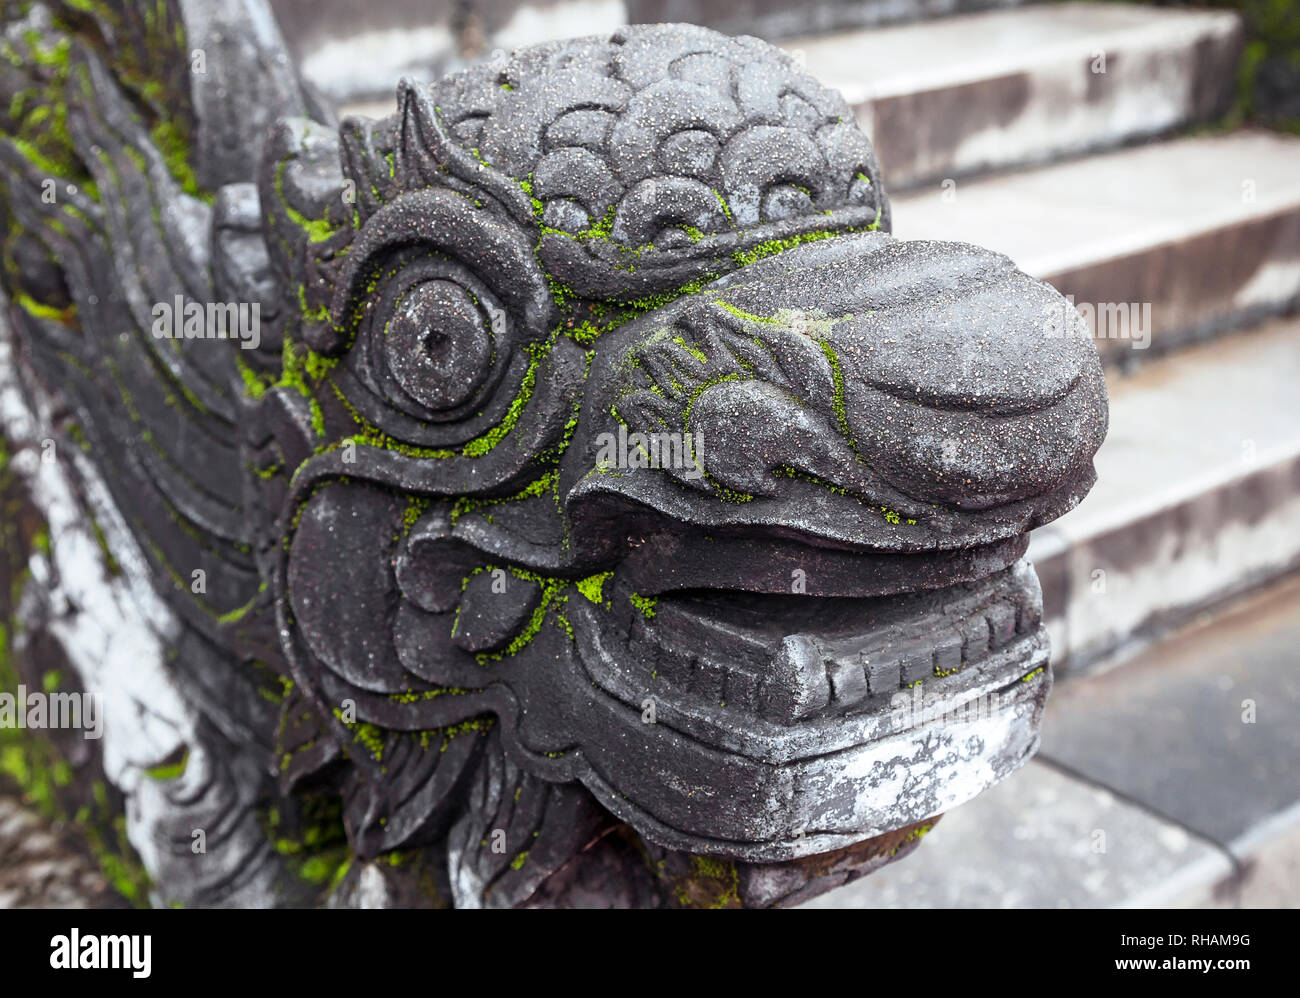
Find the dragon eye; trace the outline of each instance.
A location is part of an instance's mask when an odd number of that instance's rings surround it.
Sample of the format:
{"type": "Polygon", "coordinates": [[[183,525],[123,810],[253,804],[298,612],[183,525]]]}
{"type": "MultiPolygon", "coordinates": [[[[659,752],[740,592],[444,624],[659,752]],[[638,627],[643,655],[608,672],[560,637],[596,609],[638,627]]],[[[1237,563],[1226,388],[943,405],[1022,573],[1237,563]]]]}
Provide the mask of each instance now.
{"type": "Polygon", "coordinates": [[[389,371],[407,394],[431,410],[440,411],[458,406],[472,399],[482,385],[491,367],[493,348],[493,326],[476,297],[454,281],[435,279],[419,282],[408,287],[397,302],[383,331],[386,342],[385,359],[389,371]]]}
{"type": "MultiPolygon", "coordinates": [[[[376,257],[369,269],[372,279],[357,300],[362,348],[358,370],[373,393],[384,400],[384,406],[426,423],[458,424],[482,408],[515,351],[515,326],[499,298],[487,284],[461,262],[415,244],[391,255],[376,257]]],[[[363,407],[368,419],[375,420],[375,412],[363,407]]]]}

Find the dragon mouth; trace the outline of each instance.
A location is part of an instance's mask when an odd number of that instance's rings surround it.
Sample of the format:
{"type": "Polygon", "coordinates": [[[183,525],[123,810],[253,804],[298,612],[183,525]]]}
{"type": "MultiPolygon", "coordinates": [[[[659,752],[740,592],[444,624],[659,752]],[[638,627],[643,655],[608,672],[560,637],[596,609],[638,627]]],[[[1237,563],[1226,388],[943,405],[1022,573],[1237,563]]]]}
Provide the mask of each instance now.
{"type": "Polygon", "coordinates": [[[663,593],[652,603],[634,601],[628,592],[627,654],[618,665],[626,684],[641,684],[649,695],[702,718],[717,713],[743,724],[759,720],[779,726],[886,712],[895,694],[921,686],[927,694],[956,693],[1005,659],[999,652],[1034,636],[1041,622],[1041,602],[1035,579],[1023,561],[991,576],[934,590],[875,597],[839,597],[759,594],[724,590],[690,590],[663,593]]]}
{"type": "Polygon", "coordinates": [[[596,772],[588,785],[609,808],[664,845],[760,861],[777,861],[828,851],[935,815],[969,799],[1018,768],[1036,749],[1042,710],[1051,682],[1039,587],[1031,565],[1022,558],[987,575],[933,589],[866,597],[775,595],[696,589],[661,592],[653,601],[616,589],[608,614],[585,606],[575,619],[582,665],[606,702],[621,705],[628,719],[620,745],[626,753],[642,738],[646,749],[640,767],[596,772]],[[751,808],[757,788],[774,790],[765,809],[751,808]]]}
{"type": "Polygon", "coordinates": [[[766,594],[740,590],[692,589],[663,592],[652,598],[642,597],[621,581],[615,589],[615,619],[598,628],[616,644],[597,643],[599,654],[585,659],[592,680],[606,691],[639,707],[650,697],[691,733],[723,749],[732,743],[724,732],[744,729],[783,736],[797,729],[845,727],[859,731],[863,723],[890,713],[900,693],[960,703],[965,693],[992,683],[1018,681],[1034,671],[1034,652],[1041,641],[1041,590],[1031,567],[1023,558],[995,573],[935,589],[866,597],[766,594]]]}

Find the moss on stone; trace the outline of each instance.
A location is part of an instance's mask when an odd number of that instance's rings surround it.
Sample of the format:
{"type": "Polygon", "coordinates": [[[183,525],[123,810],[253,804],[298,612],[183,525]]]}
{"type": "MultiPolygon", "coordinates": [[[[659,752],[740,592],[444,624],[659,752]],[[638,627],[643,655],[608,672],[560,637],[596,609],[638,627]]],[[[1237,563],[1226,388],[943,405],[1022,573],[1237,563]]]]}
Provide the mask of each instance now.
{"type": "Polygon", "coordinates": [[[614,575],[613,571],[605,571],[577,581],[576,586],[579,592],[593,604],[600,605],[604,602],[603,591],[605,582],[614,575]]]}
{"type": "Polygon", "coordinates": [[[648,597],[642,596],[635,592],[632,592],[629,597],[631,603],[647,620],[651,619],[656,615],[657,597],[648,597]]]}

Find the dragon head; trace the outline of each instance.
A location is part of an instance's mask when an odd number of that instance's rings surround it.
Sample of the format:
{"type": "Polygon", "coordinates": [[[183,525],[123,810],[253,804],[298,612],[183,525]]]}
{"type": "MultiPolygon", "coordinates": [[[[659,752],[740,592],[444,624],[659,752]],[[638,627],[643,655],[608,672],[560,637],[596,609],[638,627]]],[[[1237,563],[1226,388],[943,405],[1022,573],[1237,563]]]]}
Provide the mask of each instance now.
{"type": "Polygon", "coordinates": [[[530,48],[428,85],[402,84],[395,116],[345,122],[337,133],[307,119],[282,120],[268,144],[255,197],[227,190],[217,204],[218,254],[247,265],[239,221],[252,204],[269,253],[261,285],[285,289],[267,305],[283,360],[248,422],[249,488],[273,514],[259,528],[259,566],[276,599],[280,637],[297,685],[282,731],[286,782],[342,765],[348,821],[357,850],[369,856],[450,831],[453,854],[473,852],[497,826],[535,835],[556,788],[582,788],[650,843],[698,855],[772,864],[836,850],[938,814],[1002,778],[1032,754],[1050,678],[1037,579],[1023,556],[1029,530],[1064,513],[1085,495],[1106,425],[1105,383],[1091,342],[1043,330],[1064,299],[1001,256],[967,244],[894,240],[876,158],[845,103],[769,44],[676,24],[530,48]]]}

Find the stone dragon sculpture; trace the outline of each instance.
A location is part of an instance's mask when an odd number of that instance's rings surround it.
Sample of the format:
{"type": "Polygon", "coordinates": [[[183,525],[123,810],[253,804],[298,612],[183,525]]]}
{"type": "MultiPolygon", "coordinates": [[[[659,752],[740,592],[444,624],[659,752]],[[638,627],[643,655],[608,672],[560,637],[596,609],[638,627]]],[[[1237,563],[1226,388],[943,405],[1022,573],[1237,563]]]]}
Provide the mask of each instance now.
{"type": "Polygon", "coordinates": [[[171,0],[155,4],[9,3],[0,78],[0,218],[8,318],[24,361],[64,406],[60,436],[98,469],[152,584],[179,622],[166,667],[200,722],[186,759],[151,789],[179,817],[149,848],[157,898],[194,904],[359,903],[382,881],[381,903],[481,906],[776,906],[793,904],[907,853],[937,816],[1012,772],[1033,753],[1051,679],[1037,578],[1023,557],[1029,530],[1070,510],[1088,490],[1107,419],[1103,376],[1090,340],[1043,330],[1064,299],[1001,256],[969,244],[897,241],[876,158],[847,105],[773,45],[684,25],[633,26],[611,36],[537,45],[429,84],[402,81],[389,118],[336,120],[299,80],[260,1],[171,0]],[[256,336],[212,335],[212,302],[255,308],[256,336]],[[293,876],[333,849],[329,876],[293,876]],[[194,823],[209,829],[206,856],[189,848],[194,823]],[[178,332],[162,335],[158,317],[174,306],[178,332]],[[278,871],[250,888],[253,868],[278,871]]]}

